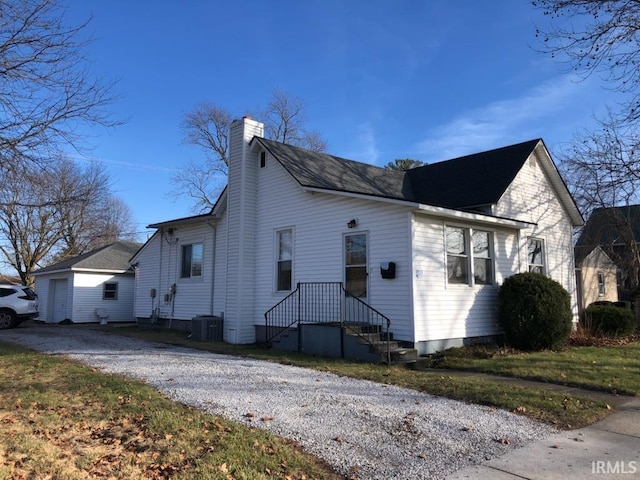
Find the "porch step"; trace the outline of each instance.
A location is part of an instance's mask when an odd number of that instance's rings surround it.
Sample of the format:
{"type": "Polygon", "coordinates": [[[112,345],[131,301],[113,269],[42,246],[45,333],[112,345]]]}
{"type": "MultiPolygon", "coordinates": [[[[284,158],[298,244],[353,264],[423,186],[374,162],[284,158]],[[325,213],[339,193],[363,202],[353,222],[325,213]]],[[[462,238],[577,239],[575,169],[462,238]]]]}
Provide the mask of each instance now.
{"type": "Polygon", "coordinates": [[[363,333],[358,334],[348,332],[349,328],[345,327],[347,335],[355,340],[355,344],[361,345],[364,348],[368,348],[371,358],[379,358],[380,362],[385,362],[389,359],[392,364],[407,364],[415,362],[418,358],[418,354],[417,349],[401,347],[399,342],[395,341],[386,341],[383,334],[363,333]]]}
{"type": "Polygon", "coordinates": [[[400,363],[408,364],[415,363],[418,359],[418,353],[417,349],[409,348],[399,348],[390,352],[390,357],[391,363],[396,364],[402,364],[400,363]]]}

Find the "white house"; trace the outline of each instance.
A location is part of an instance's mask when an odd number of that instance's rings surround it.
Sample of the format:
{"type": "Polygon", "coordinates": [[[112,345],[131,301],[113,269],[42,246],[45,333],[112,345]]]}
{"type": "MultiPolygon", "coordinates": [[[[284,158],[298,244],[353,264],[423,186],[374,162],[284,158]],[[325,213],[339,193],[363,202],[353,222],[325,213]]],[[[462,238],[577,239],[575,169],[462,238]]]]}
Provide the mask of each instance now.
{"type": "Polygon", "coordinates": [[[136,243],[116,242],[79,256],[71,258],[43,268],[34,272],[36,292],[38,296],[40,315],[39,319],[47,323],[57,323],[68,319],[74,323],[115,322],[130,322],[134,320],[133,306],[135,281],[133,269],[128,261],[142,245],[136,243]]]}
{"type": "MultiPolygon", "coordinates": [[[[345,311],[350,302],[360,308],[363,301],[376,310],[367,310],[356,320],[365,321],[380,313],[389,319],[392,338],[424,354],[501,334],[496,318],[498,288],[505,278],[518,272],[537,270],[560,282],[571,294],[577,309],[572,233],[584,221],[543,143],[540,139],[400,172],[310,151],[263,138],[263,125],[246,117],[231,124],[228,184],[211,213],[153,224],[157,231],[132,259],[137,281],[135,315],[140,319],[187,321],[200,314],[224,317],[224,340],[231,343],[252,343],[270,333],[265,330],[265,313],[284,299],[283,310],[299,283],[323,286],[325,282],[341,282],[349,293],[341,301],[345,311]]],[[[299,294],[292,308],[315,309],[320,303],[317,291],[314,298],[306,301],[299,294]]],[[[324,313],[306,317],[306,323],[325,321],[332,315],[324,313]]]]}

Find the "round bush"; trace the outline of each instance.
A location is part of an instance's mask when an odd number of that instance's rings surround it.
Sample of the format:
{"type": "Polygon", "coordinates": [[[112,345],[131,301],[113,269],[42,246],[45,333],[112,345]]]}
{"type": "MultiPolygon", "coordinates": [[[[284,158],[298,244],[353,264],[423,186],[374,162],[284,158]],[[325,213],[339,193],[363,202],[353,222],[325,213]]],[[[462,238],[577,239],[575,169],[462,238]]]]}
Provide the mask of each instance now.
{"type": "Polygon", "coordinates": [[[520,273],[506,279],[500,289],[499,296],[499,323],[505,334],[505,339],[508,345],[523,350],[533,350],[554,349],[564,345],[572,329],[572,313],[569,294],[559,283],[543,275],[535,273],[520,273]]]}
{"type": "Polygon", "coordinates": [[[634,313],[631,309],[610,305],[602,305],[592,304],[584,311],[584,326],[592,335],[601,335],[613,338],[625,337],[633,333],[636,329],[636,322],[634,313]]]}

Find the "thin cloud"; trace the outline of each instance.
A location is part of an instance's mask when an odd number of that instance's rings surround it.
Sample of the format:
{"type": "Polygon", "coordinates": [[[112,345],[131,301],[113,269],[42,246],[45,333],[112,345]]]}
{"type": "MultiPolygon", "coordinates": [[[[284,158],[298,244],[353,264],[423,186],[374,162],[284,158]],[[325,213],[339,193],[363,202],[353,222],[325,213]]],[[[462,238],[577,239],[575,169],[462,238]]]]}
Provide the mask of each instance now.
{"type": "Polygon", "coordinates": [[[373,125],[368,122],[360,125],[358,130],[358,144],[362,146],[361,153],[354,157],[359,160],[371,164],[377,164],[379,153],[376,144],[375,131],[373,125]]]}
{"type": "Polygon", "coordinates": [[[541,137],[552,129],[555,118],[560,118],[560,111],[566,128],[567,111],[575,110],[577,102],[582,102],[578,110],[585,111],[585,98],[589,97],[593,87],[587,82],[577,82],[567,75],[558,80],[547,82],[529,91],[521,97],[497,101],[483,108],[471,110],[463,113],[448,123],[429,132],[426,139],[417,144],[416,149],[424,159],[431,162],[438,161],[537,137],[541,137]]]}
{"type": "Polygon", "coordinates": [[[79,156],[71,156],[71,158],[82,161],[89,162],[96,162],[109,165],[122,167],[133,170],[154,171],[173,173],[177,172],[179,169],[175,168],[171,168],[154,165],[113,160],[97,157],[79,156]]]}

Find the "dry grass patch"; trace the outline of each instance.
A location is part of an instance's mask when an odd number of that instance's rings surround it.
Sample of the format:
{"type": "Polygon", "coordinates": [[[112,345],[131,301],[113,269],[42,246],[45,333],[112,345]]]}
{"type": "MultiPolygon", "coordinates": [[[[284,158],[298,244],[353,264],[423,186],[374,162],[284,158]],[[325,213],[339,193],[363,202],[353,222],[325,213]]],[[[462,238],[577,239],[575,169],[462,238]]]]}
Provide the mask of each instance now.
{"type": "Polygon", "coordinates": [[[0,478],[69,480],[93,478],[118,479],[342,479],[315,457],[306,454],[294,445],[261,430],[247,428],[168,400],[155,390],[141,383],[115,375],[107,375],[77,363],[41,354],[0,342],[0,396],[3,402],[0,408],[0,478]]]}

